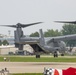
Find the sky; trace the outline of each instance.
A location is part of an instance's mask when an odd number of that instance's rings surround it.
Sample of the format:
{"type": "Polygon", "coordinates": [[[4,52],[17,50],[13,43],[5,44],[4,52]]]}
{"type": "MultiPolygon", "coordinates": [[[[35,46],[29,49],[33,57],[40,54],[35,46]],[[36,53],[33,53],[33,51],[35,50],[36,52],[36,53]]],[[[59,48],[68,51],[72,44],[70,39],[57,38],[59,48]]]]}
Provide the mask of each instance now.
{"type": "MultiPolygon", "coordinates": [[[[63,24],[56,23],[53,21],[75,21],[76,19],[76,0],[0,0],[0,25],[16,25],[18,23],[26,24],[38,22],[43,22],[43,23],[33,26],[28,27],[23,29],[25,35],[28,35],[37,31],[38,33],[39,31],[39,29],[43,29],[44,32],[48,30],[46,29],[54,29],[54,30],[58,29],[60,31],[62,28],[63,24]]],[[[0,34],[3,34],[8,35],[8,31],[11,31],[10,35],[12,35],[13,37],[14,33],[15,28],[14,30],[14,28],[4,27],[0,27],[0,34]]]]}

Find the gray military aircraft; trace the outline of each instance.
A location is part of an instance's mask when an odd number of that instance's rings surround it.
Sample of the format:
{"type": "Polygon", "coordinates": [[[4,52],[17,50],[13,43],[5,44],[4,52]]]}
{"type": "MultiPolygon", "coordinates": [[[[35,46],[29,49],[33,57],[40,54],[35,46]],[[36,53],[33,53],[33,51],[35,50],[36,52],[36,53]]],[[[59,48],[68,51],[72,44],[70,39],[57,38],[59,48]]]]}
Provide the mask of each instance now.
{"type": "Polygon", "coordinates": [[[47,37],[45,38],[43,34],[42,29],[38,30],[40,31],[40,33],[39,37],[25,37],[23,33],[22,28],[27,27],[33,25],[43,23],[41,22],[36,22],[38,23],[27,24],[23,24],[19,23],[15,25],[1,25],[4,26],[16,28],[15,32],[14,30],[14,39],[12,40],[13,39],[8,39],[9,43],[11,40],[14,41],[15,47],[17,47],[19,49],[19,53],[22,53],[20,54],[24,53],[23,50],[23,45],[28,44],[34,49],[36,56],[36,57],[40,57],[40,54],[44,52],[45,53],[53,53],[54,57],[57,57],[58,56],[57,52],[58,50],[61,54],[65,54],[64,53],[67,49],[66,48],[66,44],[62,41],[67,40],[69,40],[76,39],[76,34],[63,36],[51,37],[47,37]]]}

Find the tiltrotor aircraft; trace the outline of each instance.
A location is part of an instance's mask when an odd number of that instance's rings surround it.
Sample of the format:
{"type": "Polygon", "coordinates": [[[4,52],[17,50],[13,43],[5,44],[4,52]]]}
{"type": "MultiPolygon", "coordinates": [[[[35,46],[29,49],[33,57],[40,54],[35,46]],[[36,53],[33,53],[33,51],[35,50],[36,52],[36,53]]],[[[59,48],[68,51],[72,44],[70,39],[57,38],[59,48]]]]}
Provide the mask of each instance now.
{"type": "Polygon", "coordinates": [[[12,40],[8,39],[7,39],[10,43],[10,41],[14,41],[15,47],[16,47],[20,50],[18,51],[23,53],[23,46],[26,44],[28,44],[33,48],[36,55],[36,57],[40,57],[40,54],[44,52],[45,53],[53,53],[54,57],[57,57],[58,56],[57,52],[58,50],[61,54],[65,54],[63,53],[67,50],[66,45],[63,41],[65,40],[69,40],[76,39],[76,34],[63,36],[51,37],[47,37],[45,38],[43,34],[42,29],[38,30],[40,31],[40,33],[39,37],[25,37],[23,33],[22,28],[23,28],[33,25],[43,23],[41,22],[36,22],[38,23],[27,24],[23,24],[19,23],[15,25],[1,25],[4,26],[16,28],[15,32],[14,30],[14,40],[10,39],[12,40]]]}

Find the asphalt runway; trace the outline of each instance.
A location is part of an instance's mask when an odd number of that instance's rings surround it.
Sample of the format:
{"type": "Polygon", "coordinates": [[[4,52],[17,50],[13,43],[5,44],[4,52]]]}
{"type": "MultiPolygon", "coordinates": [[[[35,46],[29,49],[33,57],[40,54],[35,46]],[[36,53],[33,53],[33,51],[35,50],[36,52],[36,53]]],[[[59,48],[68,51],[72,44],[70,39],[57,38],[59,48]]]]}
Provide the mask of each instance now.
{"type": "Polygon", "coordinates": [[[44,69],[44,67],[51,68],[65,69],[67,69],[69,67],[76,67],[76,63],[71,63],[57,62],[0,62],[0,70],[6,68],[8,69],[10,73],[43,73],[44,69]]]}

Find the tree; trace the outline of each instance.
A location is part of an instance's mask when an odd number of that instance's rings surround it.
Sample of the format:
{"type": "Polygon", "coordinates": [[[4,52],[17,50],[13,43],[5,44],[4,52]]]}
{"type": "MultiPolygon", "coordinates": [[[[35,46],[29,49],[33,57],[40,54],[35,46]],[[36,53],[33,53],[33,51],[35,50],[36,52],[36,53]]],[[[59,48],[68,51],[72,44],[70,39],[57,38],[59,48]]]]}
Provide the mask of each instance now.
{"type": "Polygon", "coordinates": [[[39,33],[37,32],[30,34],[30,37],[39,37],[39,33]]]}
{"type": "Polygon", "coordinates": [[[5,45],[9,45],[8,41],[7,40],[3,40],[2,44],[5,45]]]}
{"type": "Polygon", "coordinates": [[[2,45],[2,41],[0,39],[0,47],[2,45]]]}
{"type": "Polygon", "coordinates": [[[62,33],[57,30],[50,29],[52,30],[48,29],[45,33],[44,31],[44,36],[46,37],[50,37],[59,36],[62,35],[60,34],[62,33]]]}
{"type": "MultiPolygon", "coordinates": [[[[60,32],[57,30],[50,29],[52,30],[48,29],[47,31],[43,33],[45,37],[48,37],[59,36],[61,35],[61,32],[60,32]]],[[[39,33],[37,32],[30,34],[30,37],[39,37],[39,33]]]]}
{"type": "Polygon", "coordinates": [[[76,25],[74,24],[64,24],[62,28],[63,28],[62,31],[63,36],[64,35],[71,34],[76,34],[76,25]]]}
{"type": "MultiPolygon", "coordinates": [[[[72,34],[76,34],[76,25],[74,24],[64,24],[62,28],[64,28],[62,30],[62,34],[65,35],[72,34]]],[[[76,44],[76,40],[71,40],[69,41],[65,41],[68,47],[69,45],[70,47],[70,52],[72,49],[76,44]]]]}

